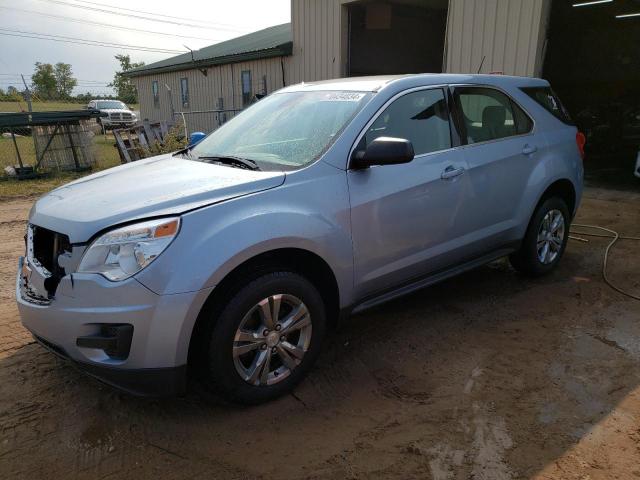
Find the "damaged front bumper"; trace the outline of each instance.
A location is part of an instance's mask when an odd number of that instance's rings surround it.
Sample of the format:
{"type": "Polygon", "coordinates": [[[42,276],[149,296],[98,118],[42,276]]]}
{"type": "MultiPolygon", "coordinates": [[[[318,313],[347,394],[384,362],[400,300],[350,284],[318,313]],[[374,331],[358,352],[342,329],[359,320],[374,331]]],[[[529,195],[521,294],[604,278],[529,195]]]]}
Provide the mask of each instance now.
{"type": "Polygon", "coordinates": [[[184,391],[189,342],[195,320],[211,289],[171,295],[157,295],[133,278],[120,282],[112,282],[97,274],[70,274],[61,278],[54,296],[46,296],[38,286],[43,281],[41,272],[22,256],[19,260],[16,284],[16,298],[22,322],[38,342],[61,357],[71,360],[83,370],[107,383],[138,395],[166,396],[180,394],[184,391]]]}

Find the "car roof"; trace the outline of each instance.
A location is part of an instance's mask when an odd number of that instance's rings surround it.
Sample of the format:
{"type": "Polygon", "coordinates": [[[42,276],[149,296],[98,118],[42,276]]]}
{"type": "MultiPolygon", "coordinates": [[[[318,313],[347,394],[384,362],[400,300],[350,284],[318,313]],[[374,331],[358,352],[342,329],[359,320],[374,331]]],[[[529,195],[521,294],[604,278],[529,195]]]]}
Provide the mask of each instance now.
{"type": "Polygon", "coordinates": [[[514,86],[548,86],[548,81],[532,77],[510,76],[494,74],[489,75],[483,74],[427,74],[392,75],[353,77],[311,82],[305,82],[284,88],[280,92],[303,91],[317,91],[336,90],[359,91],[376,92],[391,84],[406,83],[408,87],[418,85],[465,84],[492,85],[505,87],[514,86]]]}

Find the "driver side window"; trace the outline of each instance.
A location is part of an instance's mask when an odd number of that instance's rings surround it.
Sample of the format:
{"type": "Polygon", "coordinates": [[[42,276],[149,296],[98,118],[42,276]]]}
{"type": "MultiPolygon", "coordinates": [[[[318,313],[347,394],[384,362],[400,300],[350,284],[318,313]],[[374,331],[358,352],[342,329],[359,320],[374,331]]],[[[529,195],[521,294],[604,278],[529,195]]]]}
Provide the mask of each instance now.
{"type": "Polygon", "coordinates": [[[375,139],[381,137],[391,137],[407,139],[413,144],[415,155],[419,155],[451,148],[451,136],[447,103],[442,89],[429,89],[417,91],[404,95],[396,100],[383,111],[369,128],[359,145],[357,150],[364,150],[375,139]]]}

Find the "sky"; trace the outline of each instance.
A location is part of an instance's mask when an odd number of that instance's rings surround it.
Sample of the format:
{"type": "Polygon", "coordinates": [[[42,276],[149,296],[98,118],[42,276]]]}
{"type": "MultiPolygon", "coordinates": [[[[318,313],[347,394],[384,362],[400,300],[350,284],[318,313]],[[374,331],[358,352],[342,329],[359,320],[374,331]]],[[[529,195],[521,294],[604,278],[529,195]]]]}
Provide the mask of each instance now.
{"type": "Polygon", "coordinates": [[[107,87],[119,65],[114,55],[121,53],[130,54],[132,61],[155,62],[187,51],[187,47],[194,50],[264,28],[290,21],[290,0],[182,0],[178,1],[144,0],[129,1],[113,0],[0,0],[0,87],[5,91],[10,84],[21,89],[20,73],[24,74],[28,84],[36,62],[51,63],[63,62],[71,64],[78,83],[74,93],[108,94],[114,92],[107,87]],[[87,40],[123,44],[129,47],[105,47],[93,45],[83,45],[31,38],[33,34],[66,37],[74,42],[87,40]],[[175,53],[133,50],[130,46],[175,51],[175,53]],[[150,31],[162,33],[146,33],[150,31]]]}

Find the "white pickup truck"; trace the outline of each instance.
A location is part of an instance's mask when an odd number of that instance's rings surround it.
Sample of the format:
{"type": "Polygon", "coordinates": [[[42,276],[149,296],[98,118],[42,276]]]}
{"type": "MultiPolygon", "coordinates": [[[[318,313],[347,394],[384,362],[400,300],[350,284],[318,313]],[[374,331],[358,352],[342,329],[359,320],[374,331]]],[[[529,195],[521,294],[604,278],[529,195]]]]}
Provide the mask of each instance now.
{"type": "Polygon", "coordinates": [[[90,101],[87,107],[89,109],[98,110],[108,115],[100,117],[99,122],[105,128],[123,127],[137,124],[138,119],[135,113],[130,110],[124,103],[118,100],[96,100],[98,99],[90,101]]]}

